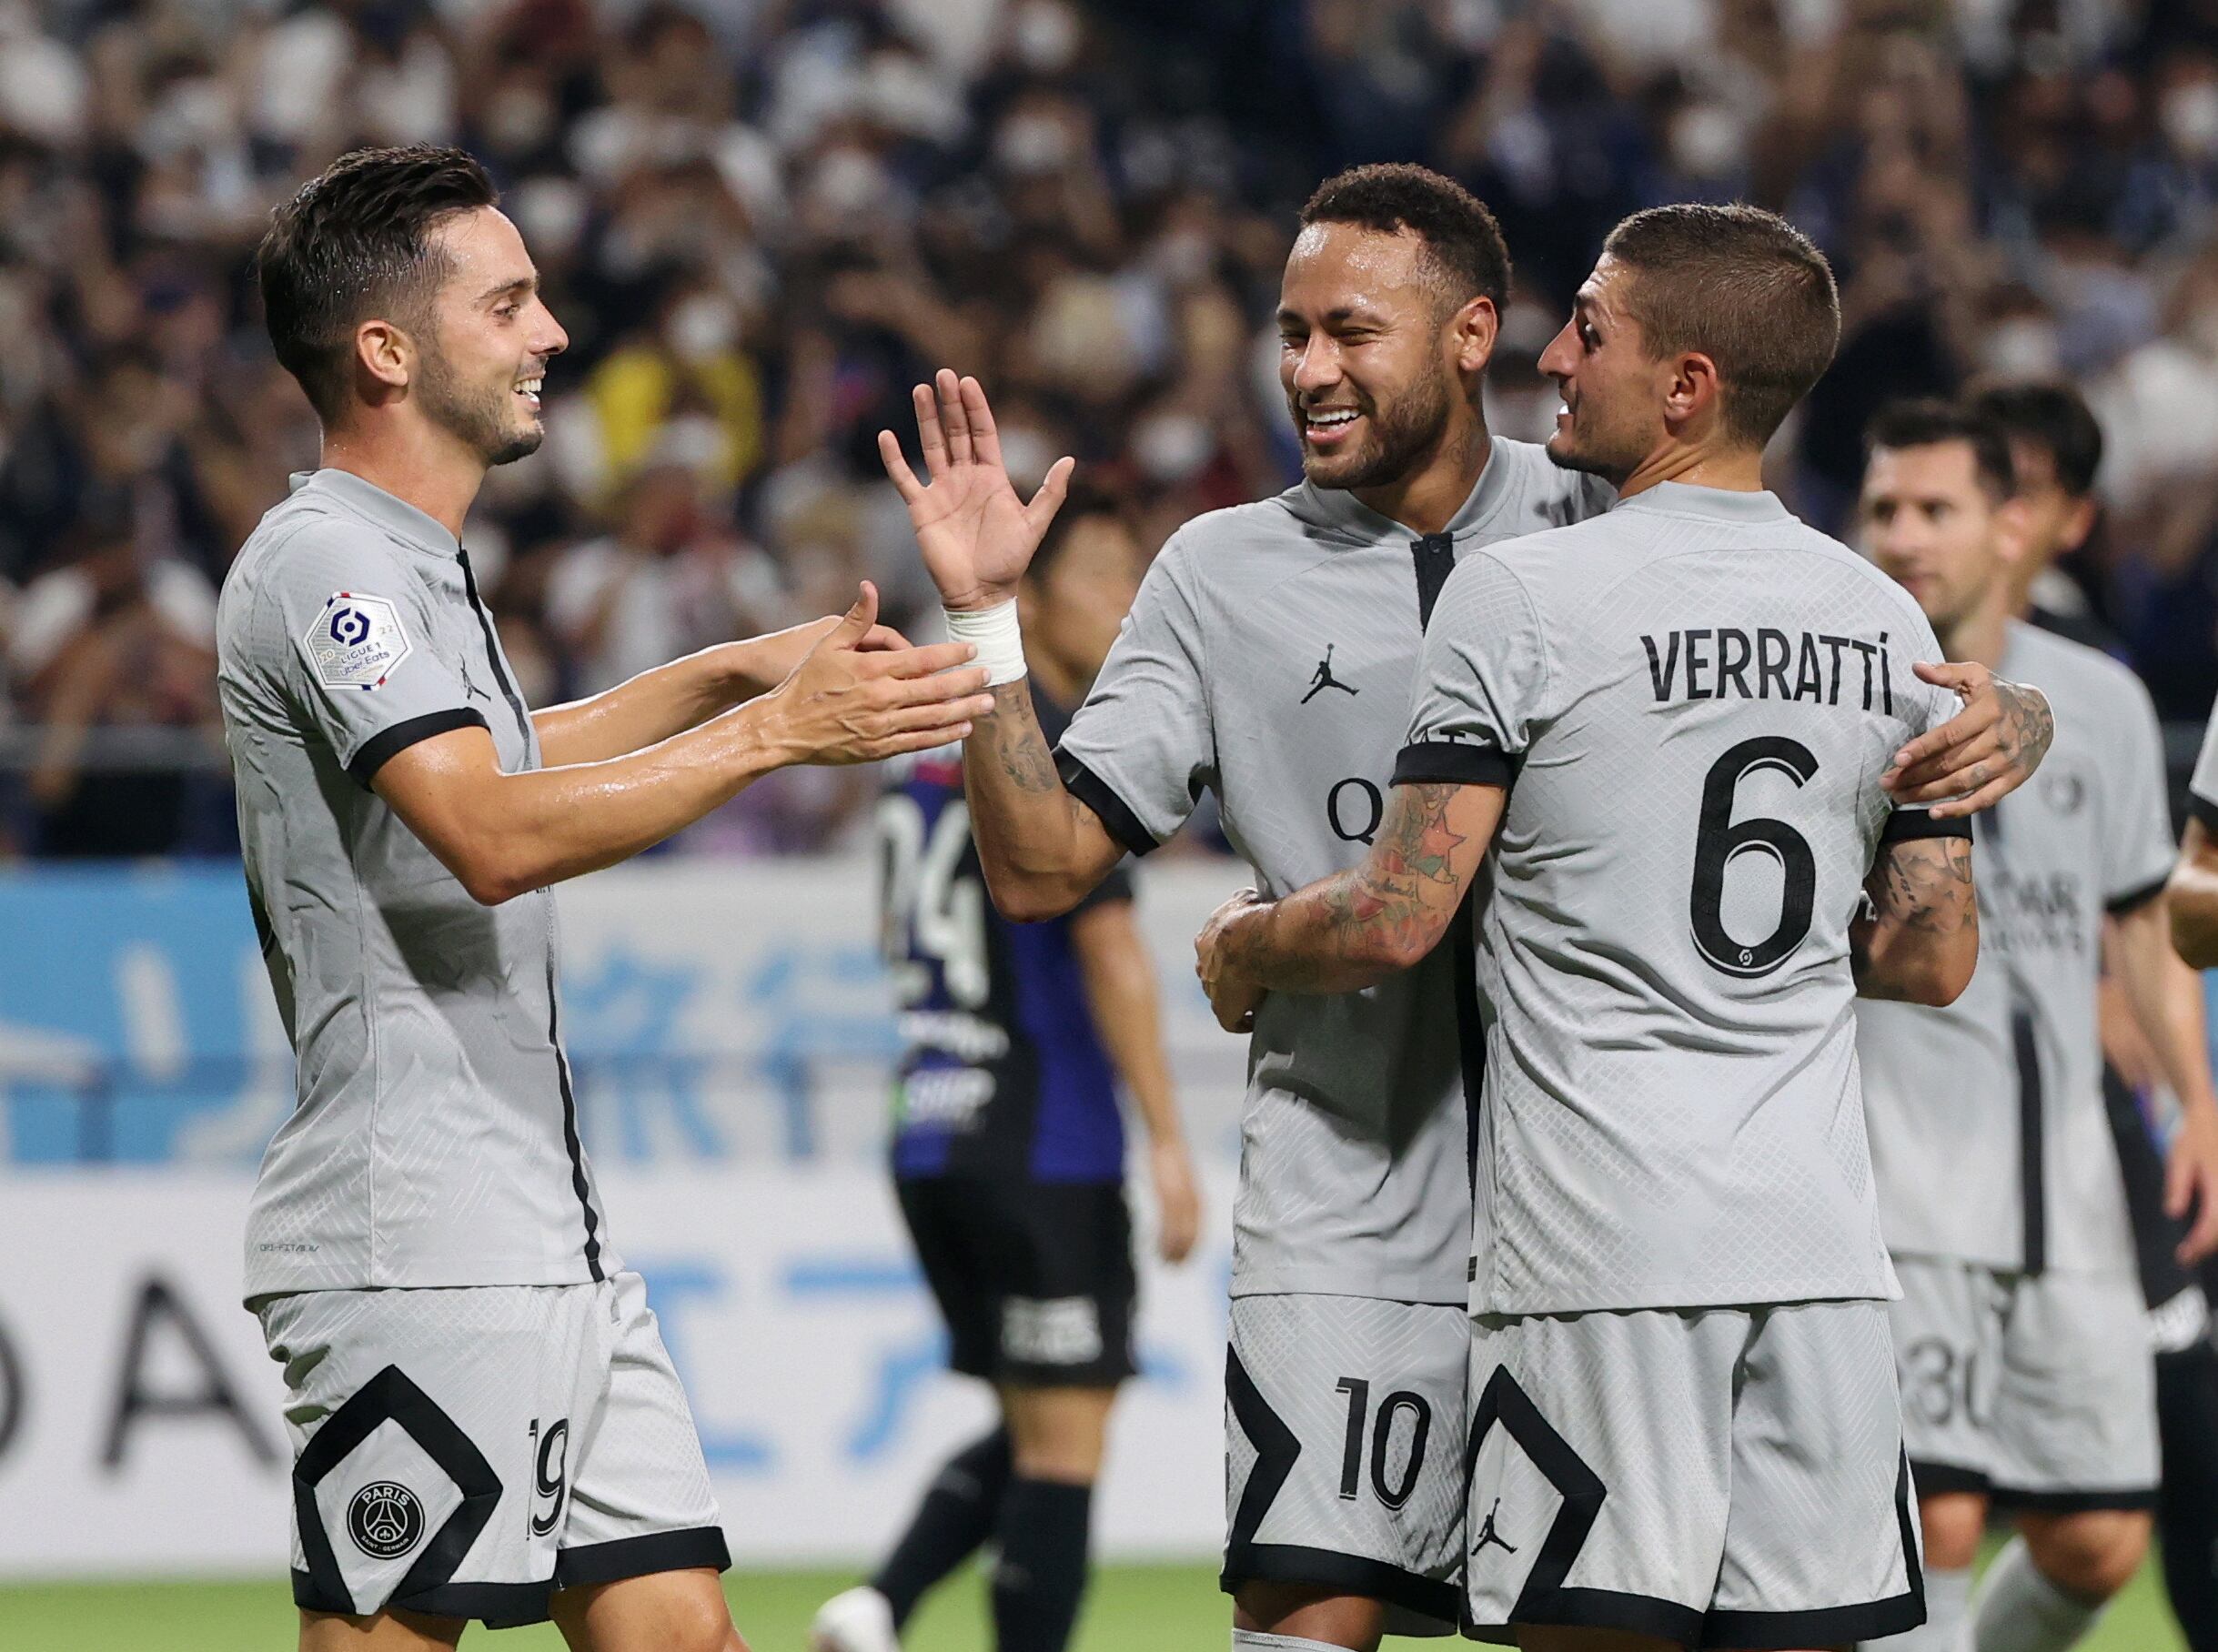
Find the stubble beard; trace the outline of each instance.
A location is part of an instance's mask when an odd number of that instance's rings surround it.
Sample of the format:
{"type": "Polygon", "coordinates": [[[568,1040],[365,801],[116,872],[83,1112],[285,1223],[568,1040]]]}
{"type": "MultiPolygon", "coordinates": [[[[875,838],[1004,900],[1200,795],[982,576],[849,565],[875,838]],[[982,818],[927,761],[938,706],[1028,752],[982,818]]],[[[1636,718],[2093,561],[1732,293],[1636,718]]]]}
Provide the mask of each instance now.
{"type": "Polygon", "coordinates": [[[424,416],[468,447],[489,468],[515,461],[536,452],[545,435],[535,420],[519,428],[512,420],[512,385],[475,389],[465,387],[443,354],[435,349],[423,354],[421,388],[424,416]]]}
{"type": "MultiPolygon", "coordinates": [[[[1353,457],[1346,470],[1336,475],[1317,476],[1306,450],[1304,455],[1304,475],[1320,489],[1353,491],[1399,482],[1437,447],[1451,416],[1454,394],[1445,374],[1435,371],[1393,403],[1363,407],[1370,429],[1370,451],[1353,457]]],[[[1302,417],[1298,408],[1296,412],[1297,428],[1302,417]]]]}

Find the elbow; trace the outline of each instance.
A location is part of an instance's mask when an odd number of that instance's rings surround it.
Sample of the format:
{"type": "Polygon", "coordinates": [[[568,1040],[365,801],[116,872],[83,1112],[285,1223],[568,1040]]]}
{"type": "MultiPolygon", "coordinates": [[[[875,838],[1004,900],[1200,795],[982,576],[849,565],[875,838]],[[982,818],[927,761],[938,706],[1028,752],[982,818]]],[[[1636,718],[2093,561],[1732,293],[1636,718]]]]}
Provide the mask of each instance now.
{"type": "Polygon", "coordinates": [[[2191,886],[2183,888],[2176,877],[2167,893],[2169,925],[2173,947],[2188,965],[2198,970],[2218,967],[2218,902],[2206,898],[2203,891],[2191,886]]]}
{"type": "Polygon", "coordinates": [[[489,870],[475,870],[457,874],[459,881],[474,902],[488,908],[499,906],[528,891],[532,885],[518,878],[489,870]]]}
{"type": "Polygon", "coordinates": [[[445,859],[451,871],[473,901],[487,908],[498,907],[542,885],[547,880],[511,857],[489,849],[472,849],[445,859]]]}
{"type": "Polygon", "coordinates": [[[1004,869],[987,868],[987,886],[996,912],[1012,922],[1040,922],[1064,915],[1083,900],[1087,891],[1060,878],[1004,869]]]}
{"type": "Polygon", "coordinates": [[[1935,962],[1913,972],[1904,983],[1903,998],[1908,1002],[1938,1008],[1952,1004],[1969,986],[1973,972],[1971,963],[1935,962]]]}

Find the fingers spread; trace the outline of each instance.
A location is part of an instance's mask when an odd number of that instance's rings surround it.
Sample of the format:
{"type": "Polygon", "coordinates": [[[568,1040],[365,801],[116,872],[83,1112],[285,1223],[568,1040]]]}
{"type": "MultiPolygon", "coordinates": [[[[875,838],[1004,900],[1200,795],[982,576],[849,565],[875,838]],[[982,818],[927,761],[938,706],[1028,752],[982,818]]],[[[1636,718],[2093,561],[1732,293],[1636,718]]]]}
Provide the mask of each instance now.
{"type": "Polygon", "coordinates": [[[929,475],[935,480],[944,475],[950,464],[947,435],[943,426],[939,406],[931,386],[920,385],[912,388],[912,398],[919,429],[920,440],[929,475]]]}
{"type": "Polygon", "coordinates": [[[996,427],[983,387],[974,377],[964,376],[959,382],[960,401],[971,431],[973,447],[976,458],[983,463],[998,467],[1003,464],[996,427]]]}
{"type": "Polygon", "coordinates": [[[877,444],[882,465],[904,503],[912,503],[923,494],[923,486],[917,480],[901,450],[898,438],[890,430],[882,429],[878,434],[877,444]]]}
{"type": "Polygon", "coordinates": [[[1024,509],[1028,522],[1035,533],[1043,533],[1064,501],[1075,463],[1074,458],[1066,456],[1053,465],[1033,498],[1024,509]]]}
{"type": "Polygon", "coordinates": [[[963,406],[959,379],[952,369],[943,368],[935,375],[934,383],[940,419],[944,426],[950,463],[958,466],[974,462],[974,449],[967,415],[963,406]]]}

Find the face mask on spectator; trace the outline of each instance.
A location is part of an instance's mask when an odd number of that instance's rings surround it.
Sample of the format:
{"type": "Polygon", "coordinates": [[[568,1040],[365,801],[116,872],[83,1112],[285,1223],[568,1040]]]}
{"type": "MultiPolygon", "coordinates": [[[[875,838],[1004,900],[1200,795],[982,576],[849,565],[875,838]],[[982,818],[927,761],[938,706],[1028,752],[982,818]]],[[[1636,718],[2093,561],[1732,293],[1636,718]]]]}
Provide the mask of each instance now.
{"type": "Polygon", "coordinates": [[[738,342],[738,317],[732,306],[719,295],[696,292],[680,302],[673,309],[665,331],[671,348],[683,360],[694,364],[724,354],[738,342]]]}
{"type": "Polygon", "coordinates": [[[573,181],[551,175],[527,179],[509,195],[508,207],[528,242],[542,261],[567,257],[576,250],[585,227],[588,207],[583,191],[573,181]]]}
{"type": "Polygon", "coordinates": [[[2159,121],[2168,138],[2183,157],[2208,162],[2218,158],[2218,82],[2206,80],[2178,86],[2166,94],[2160,107],[2159,121]]]}
{"type": "Polygon", "coordinates": [[[1191,478],[1207,463],[1215,448],[1214,438],[1206,423],[1189,414],[1164,413],[1146,418],[1134,432],[1133,448],[1134,458],[1151,481],[1162,486],[1175,485],[1191,478]]]}
{"type": "Polygon", "coordinates": [[[1003,169],[1017,176],[1033,176],[1055,171],[1068,161],[1070,147],[1068,135],[1063,124],[1045,115],[1017,114],[1004,121],[995,136],[994,156],[1003,169]]]}
{"type": "Polygon", "coordinates": [[[1079,22],[1069,7],[1054,0],[1032,0],[1019,9],[1013,22],[1012,41],[1016,56],[1029,70],[1050,75],[1066,67],[1076,55],[1082,38],[1079,22]]]}
{"type": "Polygon", "coordinates": [[[1686,177],[1705,179],[1720,177],[1739,168],[1745,159],[1746,136],[1742,124],[1729,110],[1712,103],[1697,103],[1679,111],[1670,123],[1669,140],[1674,166],[1686,177]]]}

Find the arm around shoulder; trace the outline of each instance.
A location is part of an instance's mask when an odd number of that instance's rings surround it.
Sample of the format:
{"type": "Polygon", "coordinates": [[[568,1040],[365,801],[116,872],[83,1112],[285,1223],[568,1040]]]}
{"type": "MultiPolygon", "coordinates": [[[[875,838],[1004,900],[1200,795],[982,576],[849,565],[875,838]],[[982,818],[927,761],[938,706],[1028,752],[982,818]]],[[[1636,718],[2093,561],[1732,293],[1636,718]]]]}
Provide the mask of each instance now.
{"type": "Polygon", "coordinates": [[[1883,842],[1864,888],[1869,906],[1851,926],[1851,958],[1859,996],[1937,1006],[1950,1004],[1968,987],[1978,961],[1978,912],[1968,834],[1905,836],[1883,842]]]}

